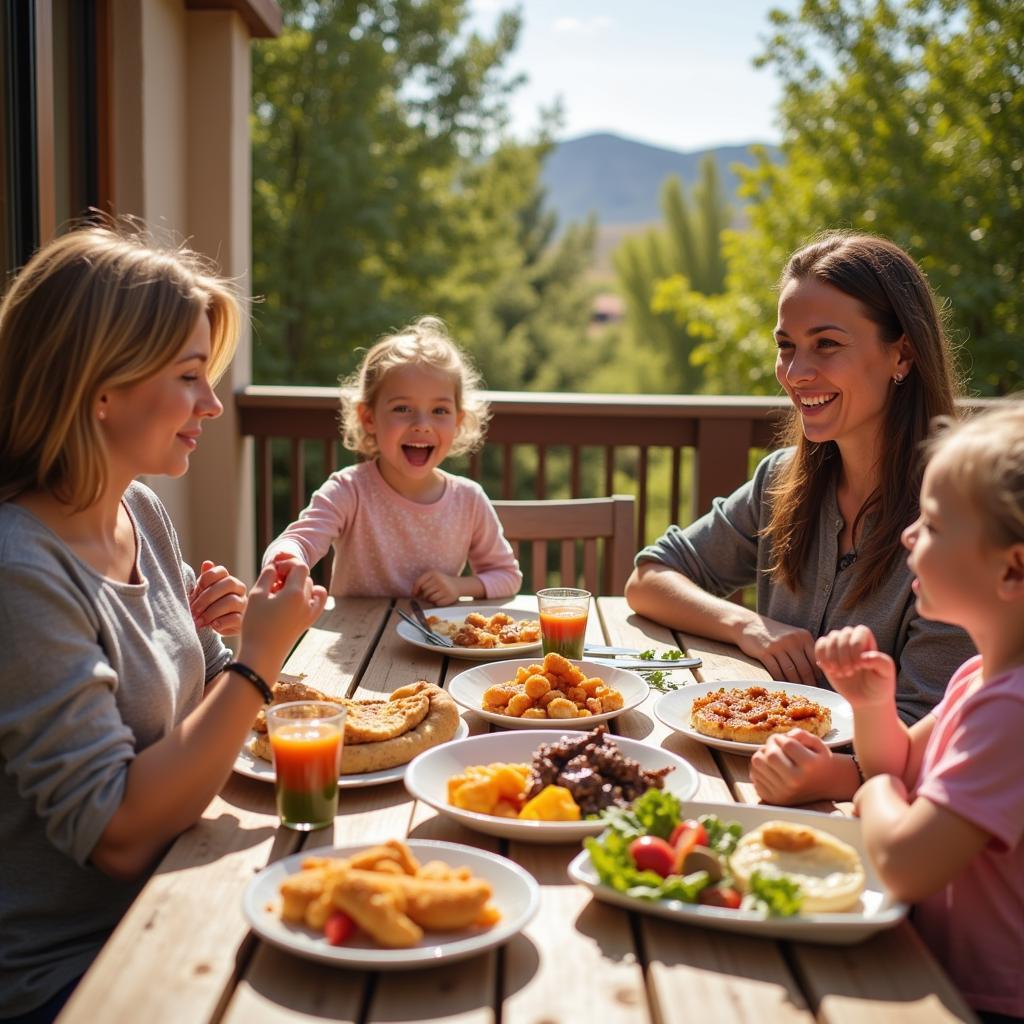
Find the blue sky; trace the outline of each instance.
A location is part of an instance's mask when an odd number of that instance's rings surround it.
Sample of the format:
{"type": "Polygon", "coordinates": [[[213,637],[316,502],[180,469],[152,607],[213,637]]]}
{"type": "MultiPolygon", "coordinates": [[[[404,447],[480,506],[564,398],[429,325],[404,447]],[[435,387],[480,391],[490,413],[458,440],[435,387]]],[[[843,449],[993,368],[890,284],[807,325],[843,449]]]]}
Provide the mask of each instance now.
{"type": "MultiPolygon", "coordinates": [[[[607,131],[672,149],[695,150],[726,143],[779,141],[773,113],[780,92],[771,69],[756,70],[751,63],[769,33],[766,13],[773,7],[794,10],[795,0],[518,0],[524,23],[510,69],[525,72],[530,80],[512,99],[513,131],[524,135],[538,124],[537,109],[561,96],[564,118],[563,139],[597,131],[607,131]]],[[[499,12],[517,7],[515,0],[470,0],[471,25],[489,33],[499,12]]]]}

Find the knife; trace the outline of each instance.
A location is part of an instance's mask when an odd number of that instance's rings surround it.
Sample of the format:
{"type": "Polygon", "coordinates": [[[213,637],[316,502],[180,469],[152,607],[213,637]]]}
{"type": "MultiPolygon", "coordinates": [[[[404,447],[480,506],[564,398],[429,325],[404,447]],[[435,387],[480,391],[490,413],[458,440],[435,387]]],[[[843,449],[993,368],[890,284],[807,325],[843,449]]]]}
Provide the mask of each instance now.
{"type": "Polygon", "coordinates": [[[451,641],[434,633],[428,628],[423,626],[410,616],[405,613],[402,609],[395,607],[395,612],[406,622],[418,631],[431,643],[441,648],[449,648],[453,646],[451,641]]]}
{"type": "Polygon", "coordinates": [[[409,601],[409,605],[415,618],[424,629],[432,632],[431,627],[418,600],[411,598],[409,601]]]}
{"type": "Polygon", "coordinates": [[[641,649],[637,648],[617,647],[586,643],[584,648],[586,653],[605,656],[626,655],[638,656],[641,652],[641,649]]]}
{"type": "Polygon", "coordinates": [[[697,657],[686,657],[676,660],[652,660],[621,658],[589,657],[585,651],[584,660],[595,664],[633,670],[642,669],[659,669],[664,671],[668,670],[694,668],[700,667],[702,663],[701,659],[697,657]]]}

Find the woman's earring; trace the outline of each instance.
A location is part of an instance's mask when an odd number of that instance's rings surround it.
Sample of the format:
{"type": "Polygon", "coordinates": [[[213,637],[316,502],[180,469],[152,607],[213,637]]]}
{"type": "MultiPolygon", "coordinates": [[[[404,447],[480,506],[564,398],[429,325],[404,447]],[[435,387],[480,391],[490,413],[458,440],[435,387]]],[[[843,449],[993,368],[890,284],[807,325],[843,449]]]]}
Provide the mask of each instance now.
{"type": "Polygon", "coordinates": [[[97,418],[100,420],[105,420],[106,416],[105,410],[101,408],[97,412],[97,418]]]}
{"type": "Polygon", "coordinates": [[[901,373],[896,373],[892,379],[897,386],[901,385],[904,381],[904,375],[901,373]]]}

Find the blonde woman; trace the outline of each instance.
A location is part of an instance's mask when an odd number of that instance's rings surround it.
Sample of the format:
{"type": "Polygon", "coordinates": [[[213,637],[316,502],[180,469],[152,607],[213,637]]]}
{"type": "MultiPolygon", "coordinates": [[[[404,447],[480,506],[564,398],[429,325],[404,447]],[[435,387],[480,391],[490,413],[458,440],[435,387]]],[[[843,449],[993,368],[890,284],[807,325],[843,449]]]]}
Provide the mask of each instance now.
{"type": "Polygon", "coordinates": [[[419,597],[433,605],[450,605],[460,597],[499,598],[516,594],[523,578],[490,501],[477,483],[441,470],[440,465],[448,455],[475,450],[482,442],[488,411],[477,390],[479,379],[438,318],[424,316],[397,334],[382,338],[367,353],[359,369],[342,387],[343,441],[367,460],[333,474],[314,494],[308,507],[268,548],[263,563],[277,566],[283,578],[291,565],[313,566],[334,546],[332,594],[361,596],[419,597]],[[472,574],[461,575],[468,561],[472,574]]]}
{"type": "MultiPolygon", "coordinates": [[[[750,481],[684,530],[676,526],[639,554],[625,594],[632,609],[676,629],[732,643],[765,666],[774,679],[812,685],[820,682],[814,660],[815,637],[844,625],[867,622],[899,668],[895,703],[904,722],[916,722],[940,700],[948,675],[974,652],[968,637],[958,628],[922,619],[917,613],[900,541],[902,531],[915,519],[923,462],[920,449],[933,416],[953,414],[953,376],[948,343],[925,277],[909,255],[891,242],[874,236],[835,232],[793,253],[782,275],[776,330],[776,377],[793,405],[784,447],[761,461],[750,481]],[[736,589],[757,584],[756,612],[724,599],[736,589]]],[[[752,759],[752,779],[763,801],[780,804],[852,797],[860,781],[855,759],[831,755],[821,740],[803,729],[772,737],[752,759]]]]}
{"type": "Polygon", "coordinates": [[[236,344],[240,311],[230,290],[187,251],[163,251],[107,228],[89,227],[66,235],[41,249],[17,276],[0,307],[0,627],[4,653],[0,668],[0,837],[8,880],[0,907],[0,1019],[51,1020],[173,837],[195,822],[229,775],[232,763],[293,642],[320,612],[327,595],[302,570],[292,573],[279,592],[273,571],[262,574],[246,605],[244,588],[224,570],[210,567],[198,578],[182,560],[173,527],[155,494],[135,479],[142,474],[182,476],[207,424],[223,410],[212,386],[230,361],[236,344]],[[236,632],[241,624],[240,654],[235,664],[213,627],[236,632]]]}

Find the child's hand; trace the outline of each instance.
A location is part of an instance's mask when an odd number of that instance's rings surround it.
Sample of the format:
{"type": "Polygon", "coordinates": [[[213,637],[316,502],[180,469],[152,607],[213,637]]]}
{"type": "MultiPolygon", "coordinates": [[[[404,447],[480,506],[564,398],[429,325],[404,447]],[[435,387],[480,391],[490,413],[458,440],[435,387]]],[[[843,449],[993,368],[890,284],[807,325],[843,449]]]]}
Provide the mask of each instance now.
{"type": "Polygon", "coordinates": [[[801,728],[795,728],[786,733],[771,736],[766,743],[753,754],[751,761],[751,779],[762,802],[784,806],[820,799],[846,799],[853,795],[854,785],[845,793],[838,760],[821,739],[801,728]]]}
{"type": "Polygon", "coordinates": [[[293,552],[286,550],[277,553],[268,564],[272,565],[276,571],[276,578],[272,586],[272,593],[279,591],[287,579],[290,572],[296,567],[305,565],[302,559],[293,552]]]}
{"type": "Polygon", "coordinates": [[[815,652],[817,662],[835,689],[848,700],[855,709],[894,702],[896,680],[895,663],[891,657],[877,650],[875,638],[868,627],[862,625],[834,631],[816,641],[815,652]]]}
{"type": "Polygon", "coordinates": [[[459,586],[459,577],[449,576],[435,570],[431,570],[421,575],[415,582],[412,595],[434,606],[444,606],[456,603],[461,594],[459,586]]]}
{"type": "Polygon", "coordinates": [[[224,566],[215,565],[212,561],[204,560],[195,585],[189,596],[189,607],[197,628],[210,627],[223,636],[239,635],[247,603],[246,589],[242,581],[232,576],[224,566]]]}
{"type": "Polygon", "coordinates": [[[312,584],[307,567],[301,563],[290,571],[286,580],[279,584],[276,567],[272,563],[265,566],[251,591],[242,627],[242,641],[239,660],[254,666],[274,666],[274,672],[278,671],[298,637],[320,616],[327,599],[327,591],[321,586],[312,584]]]}

